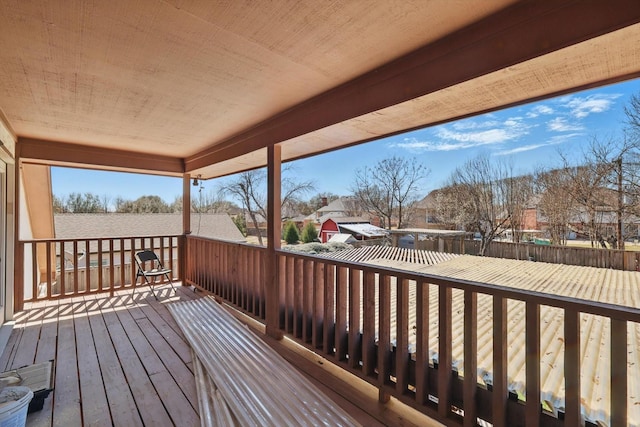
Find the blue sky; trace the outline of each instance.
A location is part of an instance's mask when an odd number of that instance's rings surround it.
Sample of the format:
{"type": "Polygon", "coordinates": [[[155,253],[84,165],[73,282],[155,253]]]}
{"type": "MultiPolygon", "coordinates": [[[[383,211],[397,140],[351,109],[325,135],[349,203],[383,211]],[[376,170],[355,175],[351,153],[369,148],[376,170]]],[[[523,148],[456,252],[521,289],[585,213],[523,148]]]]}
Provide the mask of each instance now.
{"type": "MultiPolygon", "coordinates": [[[[629,81],[517,107],[407,133],[294,162],[293,172],[302,180],[314,181],[316,192],[329,192],[341,195],[349,194],[354,178],[354,171],[393,155],[410,158],[414,157],[430,171],[421,184],[423,195],[445,184],[451,173],[469,159],[483,153],[510,162],[518,173],[532,172],[537,166],[558,167],[558,151],[577,156],[593,137],[603,141],[621,139],[625,116],[623,110],[631,95],[640,95],[640,79],[629,81]]],[[[182,179],[142,175],[52,167],[52,182],[54,194],[61,197],[73,192],[90,192],[114,198],[118,196],[131,199],[150,194],[157,194],[170,203],[182,192],[182,179]]],[[[203,191],[214,191],[225,179],[205,181],[203,191]]]]}

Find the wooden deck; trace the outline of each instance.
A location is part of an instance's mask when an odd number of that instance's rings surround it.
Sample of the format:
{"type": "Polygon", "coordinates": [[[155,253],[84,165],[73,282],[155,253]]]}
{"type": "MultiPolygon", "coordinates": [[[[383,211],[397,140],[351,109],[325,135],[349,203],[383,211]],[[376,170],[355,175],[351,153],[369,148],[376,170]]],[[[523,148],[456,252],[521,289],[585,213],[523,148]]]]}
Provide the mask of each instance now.
{"type": "Polygon", "coordinates": [[[195,426],[200,424],[197,407],[196,387],[192,371],[190,350],[164,303],[197,296],[187,288],[178,287],[178,292],[175,296],[168,287],[158,288],[159,301],[155,300],[146,289],[140,289],[132,296],[130,291],[118,293],[112,299],[105,295],[95,295],[34,303],[16,316],[16,324],[0,360],[0,367],[2,371],[53,359],[56,363],[55,391],[46,400],[42,410],[28,415],[27,426],[73,426],[77,425],[108,426],[168,425],[195,426]]]}
{"type": "MultiPolygon", "coordinates": [[[[178,327],[165,305],[170,302],[200,297],[189,288],[178,286],[175,295],[166,287],[155,287],[159,300],[155,300],[146,288],[138,289],[132,298],[130,290],[119,292],[112,298],[100,294],[28,304],[23,312],[17,313],[15,326],[0,360],[0,372],[53,359],[57,362],[54,392],[46,398],[43,410],[28,415],[27,426],[199,426],[198,405],[190,349],[178,327]]],[[[389,407],[373,404],[364,410],[348,401],[340,393],[318,382],[309,372],[304,372],[323,392],[346,410],[364,426],[396,425],[395,421],[380,422],[381,418],[389,418],[389,407]]],[[[298,369],[318,369],[310,362],[303,362],[301,357],[291,356],[292,351],[279,349],[289,353],[290,362],[298,361],[298,369]]]]}

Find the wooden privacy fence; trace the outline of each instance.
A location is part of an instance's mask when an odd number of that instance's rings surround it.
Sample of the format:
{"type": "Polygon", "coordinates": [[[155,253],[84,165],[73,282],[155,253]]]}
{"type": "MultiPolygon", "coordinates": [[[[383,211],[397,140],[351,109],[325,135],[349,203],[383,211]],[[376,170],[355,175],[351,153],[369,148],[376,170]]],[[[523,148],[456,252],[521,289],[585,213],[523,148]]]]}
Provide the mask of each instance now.
{"type": "MultiPolygon", "coordinates": [[[[278,294],[265,294],[265,264],[268,253],[260,247],[188,237],[188,250],[191,255],[188,265],[187,280],[206,289],[239,308],[262,320],[266,298],[275,298],[279,305],[279,328],[299,343],[321,354],[335,364],[376,386],[383,401],[391,395],[424,413],[449,425],[475,426],[478,418],[499,426],[579,426],[583,411],[581,381],[588,382],[591,378],[581,379],[581,343],[589,339],[580,328],[585,316],[600,316],[610,325],[611,339],[607,345],[610,364],[606,380],[600,378],[600,388],[608,384],[610,397],[606,410],[596,413],[597,418],[611,426],[627,426],[637,415],[637,410],[629,404],[628,379],[639,374],[627,366],[627,346],[636,334],[640,320],[639,309],[441,277],[276,250],[278,270],[278,294]],[[541,335],[546,331],[540,312],[549,308],[557,310],[562,317],[564,335],[561,354],[564,366],[564,388],[566,392],[561,408],[542,407],[541,371],[547,367],[541,361],[541,335]],[[526,326],[522,346],[513,346],[507,355],[509,324],[507,302],[522,304],[526,326]],[[526,361],[526,379],[522,393],[515,393],[508,379],[508,357],[526,361]],[[491,353],[492,368],[490,381],[479,385],[476,375],[480,348],[491,353]],[[490,299],[491,320],[478,314],[478,298],[490,299]],[[453,366],[454,341],[463,346],[462,364],[453,366]],[[491,345],[479,341],[479,330],[490,334],[491,345]],[[454,295],[460,295],[459,304],[454,305],[454,295]]],[[[587,421],[586,426],[595,426],[595,421],[587,421]]]]}
{"type": "Polygon", "coordinates": [[[146,236],[119,238],[49,239],[23,240],[19,242],[16,264],[22,270],[16,276],[17,286],[16,305],[28,301],[76,296],[91,293],[110,292],[130,286],[136,282],[136,271],[134,257],[135,252],[145,249],[156,251],[162,263],[172,269],[172,278],[177,279],[179,275],[179,255],[182,236],[146,236]]]}
{"type": "MultiPolygon", "coordinates": [[[[527,243],[518,243],[494,241],[489,246],[484,255],[490,257],[553,263],[615,269],[619,270],[634,271],[640,270],[640,252],[595,248],[587,248],[550,245],[539,245],[527,243]]],[[[481,242],[473,240],[444,239],[444,252],[458,254],[479,255],[481,242]]],[[[439,245],[437,240],[419,241],[418,249],[433,251],[439,251],[439,245]]]]}

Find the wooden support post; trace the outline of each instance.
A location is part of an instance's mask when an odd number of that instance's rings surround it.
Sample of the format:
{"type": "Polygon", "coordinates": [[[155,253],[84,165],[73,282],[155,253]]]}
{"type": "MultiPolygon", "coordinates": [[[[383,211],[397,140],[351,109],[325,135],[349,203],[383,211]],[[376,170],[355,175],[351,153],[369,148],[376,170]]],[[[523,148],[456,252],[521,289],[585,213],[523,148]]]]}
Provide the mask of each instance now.
{"type": "MultiPolygon", "coordinates": [[[[24,301],[24,245],[20,243],[19,233],[20,227],[20,190],[21,186],[20,161],[20,146],[16,145],[16,160],[14,180],[15,190],[14,194],[15,196],[13,203],[14,219],[14,246],[15,250],[14,261],[14,285],[13,294],[14,298],[13,305],[14,306],[13,313],[23,311],[24,301]]],[[[36,293],[31,297],[36,298],[36,293]]],[[[35,257],[32,262],[36,262],[35,257]]]]}
{"type": "Polygon", "coordinates": [[[267,172],[267,270],[265,291],[266,305],[266,330],[269,335],[277,339],[282,339],[282,334],[279,328],[279,293],[277,257],[276,250],[280,249],[281,245],[280,235],[281,233],[281,148],[278,144],[268,147],[267,172]]]}
{"type": "Polygon", "coordinates": [[[190,194],[191,190],[191,180],[190,174],[183,174],[182,221],[182,237],[179,238],[178,245],[178,253],[179,261],[178,265],[179,273],[178,278],[181,282],[183,286],[187,285],[187,266],[189,265],[188,258],[189,256],[186,236],[191,234],[191,214],[190,210],[191,204],[191,198],[190,194]]]}

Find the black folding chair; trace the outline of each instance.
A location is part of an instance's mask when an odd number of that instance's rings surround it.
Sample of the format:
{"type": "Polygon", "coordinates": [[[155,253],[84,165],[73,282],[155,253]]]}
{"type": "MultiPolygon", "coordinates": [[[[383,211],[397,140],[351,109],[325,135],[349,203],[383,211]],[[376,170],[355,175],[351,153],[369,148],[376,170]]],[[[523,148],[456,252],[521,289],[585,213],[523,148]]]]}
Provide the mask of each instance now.
{"type": "MultiPolygon", "coordinates": [[[[155,252],[150,250],[144,250],[136,253],[135,255],[135,259],[137,266],[136,283],[139,277],[144,278],[145,283],[150,286],[153,296],[158,299],[154,291],[154,286],[157,282],[158,278],[162,279],[163,275],[166,278],[175,294],[176,291],[170,275],[172,270],[164,267],[155,252]],[[145,267],[151,267],[146,270],[145,267]]],[[[134,283],[133,293],[135,293],[136,287],[134,283]]]]}

